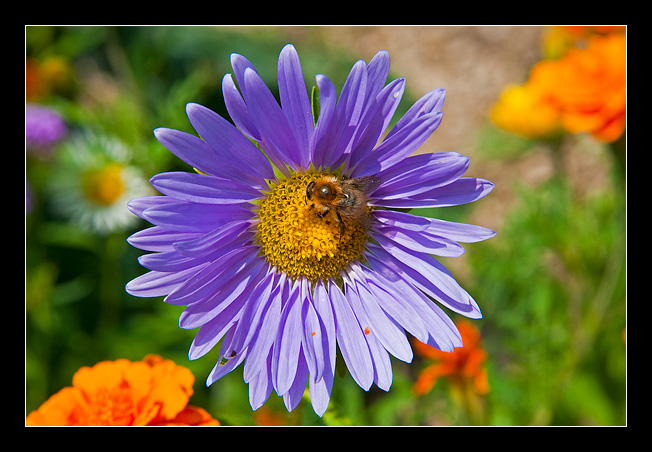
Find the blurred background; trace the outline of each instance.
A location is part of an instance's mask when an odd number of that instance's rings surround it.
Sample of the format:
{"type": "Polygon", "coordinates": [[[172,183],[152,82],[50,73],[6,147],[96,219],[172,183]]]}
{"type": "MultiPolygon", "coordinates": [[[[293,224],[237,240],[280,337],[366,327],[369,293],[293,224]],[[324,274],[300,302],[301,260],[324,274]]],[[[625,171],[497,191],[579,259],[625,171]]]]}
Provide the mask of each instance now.
{"type": "MultiPolygon", "coordinates": [[[[540,118],[546,108],[524,93],[540,62],[567,62],[575,52],[591,50],[593,38],[624,40],[625,27],[64,27],[26,26],[25,393],[26,415],[67,385],[78,368],[121,357],[136,361],[153,352],[190,369],[196,377],[191,403],[203,407],[224,425],[626,425],[626,202],[624,110],[625,53],[612,46],[601,54],[609,81],[594,81],[605,99],[591,99],[608,110],[609,131],[577,127],[577,117],[540,118]],[[216,361],[216,351],[196,361],[188,361],[187,350],[196,332],[177,328],[182,307],[164,304],[160,299],[138,299],[124,292],[125,283],[146,271],[136,261],[143,252],[128,245],[125,238],[149,225],[126,211],[127,200],[154,193],[146,180],[159,172],[191,169],[156,141],[152,131],[161,126],[195,133],[185,114],[185,103],[198,102],[228,118],[222,99],[221,78],[231,70],[229,56],[233,51],[247,56],[273,92],[276,88],[277,57],[288,41],[296,46],[309,89],[317,73],[327,74],[339,90],[353,64],[361,58],[368,62],[379,49],[389,50],[392,62],[390,79],[406,76],[406,90],[395,120],[419,97],[436,88],[447,89],[443,122],[419,152],[457,151],[472,158],[467,176],[489,179],[497,186],[484,200],[465,206],[421,210],[422,215],[477,224],[497,230],[496,238],[467,246],[463,257],[441,260],[479,304],[484,318],[467,323],[450,313],[468,339],[459,353],[442,356],[417,346],[414,361],[410,365],[393,359],[394,381],[390,391],[362,391],[347,374],[336,377],[330,407],[322,419],[316,416],[307,400],[289,414],[274,392],[264,407],[252,413],[240,367],[207,389],[204,382],[216,361]]],[[[566,71],[567,79],[584,74],[581,70],[566,71]]],[[[597,77],[578,57],[588,77],[597,77]]],[[[592,82],[580,81],[588,92],[592,82]]]]}

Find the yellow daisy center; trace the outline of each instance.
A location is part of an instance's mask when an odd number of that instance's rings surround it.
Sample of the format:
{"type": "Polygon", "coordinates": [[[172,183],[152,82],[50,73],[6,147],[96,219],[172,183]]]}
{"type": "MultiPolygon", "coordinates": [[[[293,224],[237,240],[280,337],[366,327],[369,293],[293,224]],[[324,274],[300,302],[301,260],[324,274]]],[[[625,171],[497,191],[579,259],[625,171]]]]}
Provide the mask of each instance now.
{"type": "Polygon", "coordinates": [[[312,280],[328,277],[337,277],[342,269],[352,260],[361,258],[367,236],[365,228],[343,216],[341,223],[334,208],[322,217],[318,216],[313,203],[306,198],[306,188],[309,183],[332,173],[310,173],[293,173],[290,178],[282,180],[275,184],[260,206],[257,239],[263,253],[270,263],[293,278],[305,276],[312,280]]]}
{"type": "Polygon", "coordinates": [[[83,175],[82,183],[85,196],[92,202],[96,204],[107,206],[112,204],[119,199],[125,190],[125,184],[122,175],[123,168],[118,163],[111,163],[102,168],[90,170],[83,175]]]}

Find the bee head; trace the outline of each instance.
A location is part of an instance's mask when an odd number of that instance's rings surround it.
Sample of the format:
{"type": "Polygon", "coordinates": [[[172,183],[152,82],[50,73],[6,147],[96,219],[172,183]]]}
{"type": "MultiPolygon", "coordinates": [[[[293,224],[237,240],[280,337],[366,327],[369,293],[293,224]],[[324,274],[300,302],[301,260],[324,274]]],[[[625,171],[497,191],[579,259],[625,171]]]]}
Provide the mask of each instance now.
{"type": "Polygon", "coordinates": [[[312,192],[314,189],[315,185],[315,181],[313,181],[309,183],[306,188],[306,198],[309,200],[313,199],[312,198],[312,192]]]}

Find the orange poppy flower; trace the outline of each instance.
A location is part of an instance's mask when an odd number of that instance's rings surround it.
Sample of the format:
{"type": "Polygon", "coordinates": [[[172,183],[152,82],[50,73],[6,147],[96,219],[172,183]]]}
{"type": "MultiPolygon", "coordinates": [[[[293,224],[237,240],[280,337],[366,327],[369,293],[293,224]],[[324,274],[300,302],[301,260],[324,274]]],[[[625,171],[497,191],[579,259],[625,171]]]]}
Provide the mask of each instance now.
{"type": "Polygon", "coordinates": [[[194,377],[189,370],[157,355],[147,355],[143,361],[133,362],[123,359],[101,362],[91,367],[83,367],[74,374],[72,387],[67,387],[52,396],[37,410],[29,414],[26,421],[26,425],[89,426],[109,425],[115,426],[176,425],[220,425],[205,410],[188,405],[188,401],[193,392],[194,377]]]}
{"type": "Polygon", "coordinates": [[[539,86],[541,90],[547,94],[548,98],[560,111],[562,123],[565,129],[572,133],[589,132],[597,139],[606,142],[613,142],[621,136],[625,128],[626,102],[626,36],[621,33],[612,33],[605,36],[594,36],[589,40],[586,49],[576,48],[569,50],[565,56],[557,60],[542,60],[533,67],[530,74],[530,82],[539,86]]]}
{"type": "Polygon", "coordinates": [[[486,370],[483,365],[487,358],[487,354],[481,346],[481,337],[479,332],[473,324],[467,321],[461,321],[457,326],[462,337],[463,347],[457,348],[451,353],[443,352],[415,339],[414,344],[415,352],[421,356],[435,362],[421,371],[416,382],[412,388],[417,395],[423,395],[431,390],[439,378],[447,378],[453,385],[470,386],[480,395],[488,393],[489,389],[486,370]]]}

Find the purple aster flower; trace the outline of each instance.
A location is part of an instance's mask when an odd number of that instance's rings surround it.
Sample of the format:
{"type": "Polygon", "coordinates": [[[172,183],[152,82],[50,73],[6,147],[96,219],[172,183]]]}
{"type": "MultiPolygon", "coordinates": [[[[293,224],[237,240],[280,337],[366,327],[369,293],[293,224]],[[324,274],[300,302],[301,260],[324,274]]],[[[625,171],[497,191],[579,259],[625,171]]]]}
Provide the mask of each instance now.
{"type": "Polygon", "coordinates": [[[59,141],[64,138],[67,133],[67,127],[64,121],[57,112],[47,107],[35,104],[27,104],[25,110],[26,149],[29,151],[41,156],[48,156],[59,141]]]}
{"type": "Polygon", "coordinates": [[[385,84],[389,70],[389,54],[381,50],[368,64],[360,60],[354,65],[338,97],[331,81],[324,74],[315,77],[320,99],[318,115],[313,113],[296,49],[290,44],[282,49],[278,63],[279,104],[247,58],[233,53],[231,59],[235,80],[230,73],[223,78],[223,92],[227,109],[236,127],[212,111],[198,104],[187,104],[187,115],[200,137],[172,129],[155,129],[155,136],[167,149],[199,171],[161,173],[149,182],[164,195],[134,199],[129,205],[132,212],[155,225],[128,238],[132,245],[152,253],[140,257],[139,262],[150,271],[127,284],[129,294],[145,297],[165,296],[166,303],[187,306],[179,318],[181,328],[199,329],[189,351],[190,360],[200,358],[221,341],[219,359],[206,381],[209,385],[244,362],[243,377],[249,385],[250,405],[257,410],[275,389],[290,411],[297,406],[307,386],[315,413],[322,416],[329,402],[338,348],[354,380],[366,391],[374,383],[387,392],[392,382],[390,354],[408,363],[413,355],[406,333],[447,352],[462,345],[460,334],[437,302],[452,311],[471,318],[482,317],[477,304],[433,256],[460,256],[464,251],[458,242],[474,242],[490,238],[496,233],[483,227],[421,217],[404,211],[413,208],[450,206],[472,202],[485,196],[494,186],[486,180],[463,177],[470,159],[453,152],[412,155],[440,124],[445,91],[437,88],[417,101],[381,141],[406,86],[403,78],[385,84]],[[342,191],[343,184],[370,176],[366,191],[342,191]],[[328,194],[331,189],[338,203],[320,210],[316,197],[328,194]],[[331,181],[330,187],[312,197],[308,188],[321,179],[331,181]],[[344,207],[359,208],[355,216],[344,207]]]}

